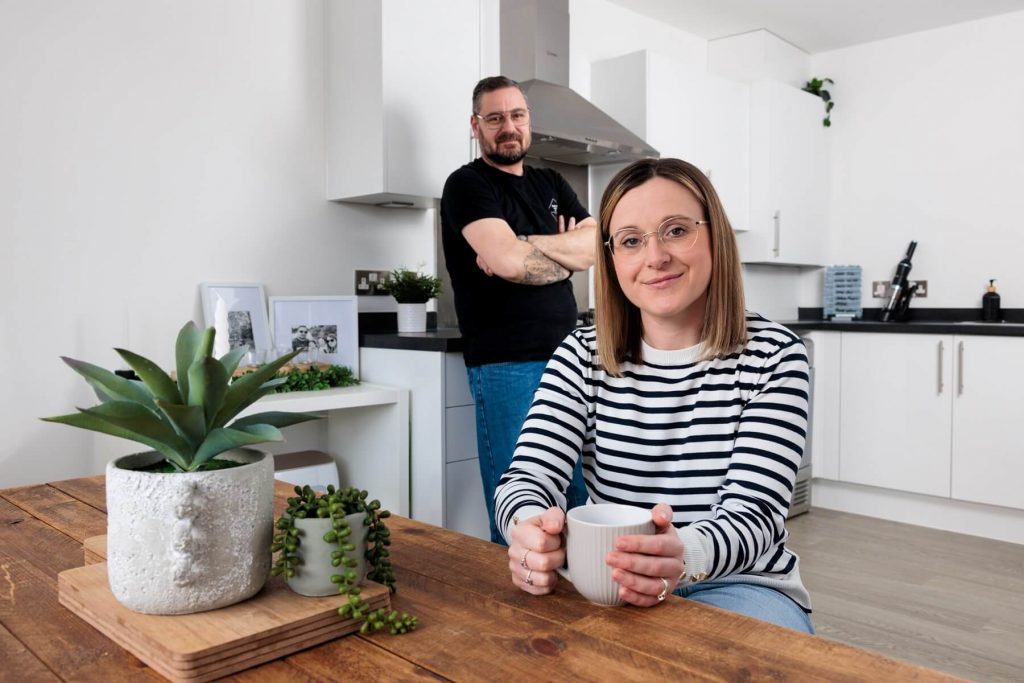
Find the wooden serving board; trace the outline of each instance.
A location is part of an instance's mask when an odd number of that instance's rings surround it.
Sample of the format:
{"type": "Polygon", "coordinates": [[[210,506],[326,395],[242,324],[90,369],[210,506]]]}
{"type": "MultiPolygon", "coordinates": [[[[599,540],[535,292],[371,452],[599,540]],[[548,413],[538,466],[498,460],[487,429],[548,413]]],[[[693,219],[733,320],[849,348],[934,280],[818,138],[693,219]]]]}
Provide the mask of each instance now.
{"type": "MultiPolygon", "coordinates": [[[[199,683],[221,677],[357,631],[360,622],[339,617],[335,610],[348,599],[342,595],[317,598],[300,596],[289,589],[282,578],[274,578],[253,598],[222,609],[186,615],[161,616],[136,613],[122,606],[110,592],[106,563],[101,561],[58,574],[58,593],[60,603],[162,675],[172,680],[199,683]]],[[[361,596],[372,608],[390,608],[389,592],[385,586],[368,581],[363,584],[361,596]]],[[[86,556],[102,560],[105,553],[105,537],[86,539],[86,556]]]]}

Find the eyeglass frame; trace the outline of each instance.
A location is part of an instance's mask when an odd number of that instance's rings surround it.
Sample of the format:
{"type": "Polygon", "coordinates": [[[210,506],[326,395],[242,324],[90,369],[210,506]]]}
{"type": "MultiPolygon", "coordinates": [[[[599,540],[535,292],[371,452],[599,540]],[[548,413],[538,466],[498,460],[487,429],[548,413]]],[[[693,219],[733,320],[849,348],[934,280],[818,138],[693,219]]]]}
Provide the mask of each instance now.
{"type": "Polygon", "coordinates": [[[489,130],[499,130],[504,124],[506,120],[509,120],[513,126],[518,128],[524,126],[529,125],[531,117],[531,110],[528,108],[520,108],[518,107],[514,109],[488,113],[489,114],[481,114],[474,112],[473,115],[481,124],[489,130]],[[520,111],[524,112],[526,116],[526,121],[522,123],[516,124],[512,119],[513,114],[520,111]],[[496,115],[501,115],[501,120],[496,125],[488,123],[486,119],[496,115]]]}
{"type": "MultiPolygon", "coordinates": [[[[702,225],[710,225],[709,219],[695,220],[685,216],[673,216],[661,222],[654,231],[638,234],[642,242],[641,249],[635,253],[638,255],[642,254],[646,249],[651,235],[657,235],[658,240],[663,248],[668,248],[662,235],[663,229],[674,221],[678,221],[684,219],[692,222],[695,227],[695,231],[702,225]]],[[[608,250],[614,259],[616,252],[612,243],[613,238],[618,234],[627,231],[639,231],[635,228],[630,227],[626,227],[609,234],[609,238],[602,243],[608,250]]],[[[683,251],[687,251],[695,245],[698,234],[690,245],[683,251]]]]}

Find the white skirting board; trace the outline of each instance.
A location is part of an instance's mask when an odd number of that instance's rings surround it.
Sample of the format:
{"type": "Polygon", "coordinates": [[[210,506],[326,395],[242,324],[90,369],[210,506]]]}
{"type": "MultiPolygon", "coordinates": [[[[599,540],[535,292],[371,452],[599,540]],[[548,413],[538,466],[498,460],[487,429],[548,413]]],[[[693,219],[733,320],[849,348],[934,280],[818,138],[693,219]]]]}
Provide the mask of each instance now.
{"type": "Polygon", "coordinates": [[[862,515],[1020,544],[1024,544],[1024,510],[978,504],[924,495],[909,493],[818,478],[814,478],[812,488],[813,506],[862,515]]]}

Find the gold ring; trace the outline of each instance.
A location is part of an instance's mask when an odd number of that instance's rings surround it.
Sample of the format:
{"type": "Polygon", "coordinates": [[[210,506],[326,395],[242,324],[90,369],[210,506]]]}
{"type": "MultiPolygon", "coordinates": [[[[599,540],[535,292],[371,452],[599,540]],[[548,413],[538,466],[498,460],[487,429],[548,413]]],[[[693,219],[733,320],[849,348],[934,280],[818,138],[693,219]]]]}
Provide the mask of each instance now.
{"type": "Polygon", "coordinates": [[[525,581],[526,584],[531,586],[535,584],[534,583],[532,579],[532,575],[533,569],[530,569],[527,574],[525,581]]]}
{"type": "Polygon", "coordinates": [[[663,584],[663,590],[657,595],[657,599],[659,602],[664,601],[668,592],[669,588],[669,581],[663,577],[659,577],[663,584]]]}
{"type": "Polygon", "coordinates": [[[529,568],[527,564],[527,556],[530,551],[532,550],[528,549],[522,555],[520,563],[521,567],[525,568],[529,568]]]}

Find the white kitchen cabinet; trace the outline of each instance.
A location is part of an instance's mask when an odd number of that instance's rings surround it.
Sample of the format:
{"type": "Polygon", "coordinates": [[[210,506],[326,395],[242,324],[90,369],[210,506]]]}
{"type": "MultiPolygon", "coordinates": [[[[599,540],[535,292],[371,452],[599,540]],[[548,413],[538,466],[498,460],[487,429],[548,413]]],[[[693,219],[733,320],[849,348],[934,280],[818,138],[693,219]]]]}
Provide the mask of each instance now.
{"type": "Polygon", "coordinates": [[[821,99],[797,88],[773,81],[759,81],[750,87],[750,230],[738,236],[741,260],[746,263],[765,263],[791,265],[823,265],[826,261],[826,228],[828,187],[821,99]]]}
{"type": "Polygon", "coordinates": [[[841,396],[839,480],[978,503],[1024,509],[1024,450],[1012,426],[1024,412],[1024,402],[1018,389],[1024,381],[1024,340],[1018,338],[960,335],[843,333],[841,343],[841,396]]]}
{"type": "Polygon", "coordinates": [[[645,49],[617,57],[596,61],[591,66],[591,101],[654,147],[662,157],[677,157],[695,164],[710,176],[735,230],[746,229],[749,219],[749,107],[748,86],[699,71],[667,55],[645,49]]]}
{"type": "Polygon", "coordinates": [[[841,481],[946,497],[950,496],[950,414],[952,359],[952,338],[947,336],[877,333],[843,333],[841,343],[841,403],[839,477],[841,481]]]}
{"type": "Polygon", "coordinates": [[[410,483],[413,518],[488,540],[491,536],[477,459],[474,405],[469,390],[464,362],[460,353],[372,348],[360,348],[360,375],[368,381],[393,383],[410,389],[410,483]]]}
{"type": "Polygon", "coordinates": [[[1015,429],[1024,414],[1024,340],[1020,338],[963,335],[953,337],[955,371],[952,380],[953,409],[952,436],[952,497],[961,500],[1024,509],[1024,445],[1015,429]]]}
{"type": "Polygon", "coordinates": [[[480,77],[480,0],[449,0],[441,13],[436,4],[414,0],[332,0],[325,4],[327,191],[328,199],[391,206],[434,206],[449,173],[472,159],[473,153],[469,124],[472,89],[480,77]]]}

